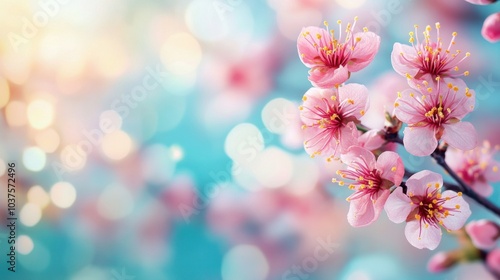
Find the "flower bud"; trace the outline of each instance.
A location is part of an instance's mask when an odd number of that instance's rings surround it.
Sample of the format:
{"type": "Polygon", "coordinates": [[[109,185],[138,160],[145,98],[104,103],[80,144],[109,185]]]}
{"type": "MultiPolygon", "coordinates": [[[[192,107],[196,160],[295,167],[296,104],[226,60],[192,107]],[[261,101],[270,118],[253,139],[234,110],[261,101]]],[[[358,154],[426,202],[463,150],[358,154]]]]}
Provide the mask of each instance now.
{"type": "Polygon", "coordinates": [[[454,252],[438,252],[438,253],[431,257],[431,258],[428,263],[427,267],[430,272],[434,273],[438,273],[446,270],[456,264],[458,259],[457,258],[457,254],[454,252]]]}
{"type": "Polygon", "coordinates": [[[500,230],[498,226],[493,222],[484,219],[477,221],[472,221],[466,225],[465,229],[467,233],[470,237],[473,243],[476,248],[484,250],[494,248],[496,241],[500,234],[500,230]]]}
{"type": "Polygon", "coordinates": [[[488,253],[488,254],[486,258],[486,264],[488,267],[493,273],[500,274],[500,249],[498,248],[497,248],[488,253]]]}

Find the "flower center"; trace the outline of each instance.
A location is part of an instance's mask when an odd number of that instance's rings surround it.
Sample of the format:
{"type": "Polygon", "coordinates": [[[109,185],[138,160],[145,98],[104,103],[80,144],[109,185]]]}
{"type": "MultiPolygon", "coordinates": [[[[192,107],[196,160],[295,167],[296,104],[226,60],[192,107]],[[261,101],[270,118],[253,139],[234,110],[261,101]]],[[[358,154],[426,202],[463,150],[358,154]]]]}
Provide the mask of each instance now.
{"type": "Polygon", "coordinates": [[[463,75],[468,76],[470,71],[465,71],[460,74],[458,64],[471,55],[468,51],[463,58],[457,61],[457,58],[461,51],[457,49],[453,54],[451,49],[455,44],[455,39],[458,35],[456,31],[452,33],[452,38],[447,48],[444,50],[440,34],[440,24],[436,22],[437,37],[437,41],[433,42],[430,35],[431,27],[428,25],[423,33],[425,41],[421,44],[418,38],[418,36],[414,37],[418,32],[418,26],[415,24],[415,32],[409,32],[410,37],[409,41],[416,51],[417,56],[416,59],[410,59],[403,53],[400,54],[405,60],[420,70],[420,74],[430,74],[434,76],[450,76],[454,77],[463,75]],[[451,73],[452,70],[457,73],[451,73]]]}

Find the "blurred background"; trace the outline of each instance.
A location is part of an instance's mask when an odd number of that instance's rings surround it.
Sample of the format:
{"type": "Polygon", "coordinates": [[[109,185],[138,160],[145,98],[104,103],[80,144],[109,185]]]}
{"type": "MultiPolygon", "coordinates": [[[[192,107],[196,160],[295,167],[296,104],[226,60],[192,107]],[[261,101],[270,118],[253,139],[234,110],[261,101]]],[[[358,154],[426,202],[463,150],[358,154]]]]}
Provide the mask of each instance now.
{"type": "MultiPolygon", "coordinates": [[[[339,18],[346,22],[358,16],[358,28],[365,26],[381,36],[380,51],[370,66],[351,76],[350,82],[364,83],[371,92],[371,109],[363,121],[372,128],[383,127],[383,110],[391,106],[396,91],[406,88],[406,80],[391,69],[390,56],[394,42],[408,42],[408,34],[416,23],[423,27],[440,22],[443,41],[447,44],[453,31],[458,31],[457,48],[472,54],[461,66],[472,74],[464,79],[477,92],[476,110],[466,118],[475,124],[481,139],[500,145],[500,63],[499,44],[490,44],[479,35],[483,20],[500,6],[475,6],[459,0],[422,1],[314,0],[240,0],[140,1],[56,0],[26,1],[4,0],[0,1],[0,138],[0,220],[6,224],[8,164],[15,163],[17,232],[16,239],[16,273],[7,271],[8,229],[0,228],[0,279],[91,279],[95,280],[154,279],[194,280],[199,279],[247,280],[278,279],[492,279],[480,263],[464,264],[436,276],[426,271],[427,261],[435,252],[413,248],[404,238],[404,225],[390,223],[384,212],[375,224],[362,228],[350,228],[346,219],[349,191],[330,182],[340,164],[312,158],[304,153],[297,107],[309,85],[306,67],[299,61],[295,42],[303,26],[321,26],[326,19],[332,27],[339,18]]],[[[417,172],[425,168],[441,172],[432,160],[409,156],[399,148],[407,168],[417,172]]],[[[457,248],[456,239],[446,233],[437,251],[457,248]]],[[[496,218],[471,201],[473,218],[496,218]]],[[[499,183],[490,199],[500,205],[499,183]]]]}

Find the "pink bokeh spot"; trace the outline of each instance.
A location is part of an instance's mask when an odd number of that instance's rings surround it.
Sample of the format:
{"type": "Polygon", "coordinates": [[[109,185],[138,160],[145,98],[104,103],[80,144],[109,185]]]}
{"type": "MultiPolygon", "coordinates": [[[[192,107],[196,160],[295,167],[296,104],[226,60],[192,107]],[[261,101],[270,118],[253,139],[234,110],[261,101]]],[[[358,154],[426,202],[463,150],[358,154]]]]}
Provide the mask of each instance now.
{"type": "Polygon", "coordinates": [[[484,22],[483,25],[481,32],[483,37],[490,42],[494,43],[495,42],[500,41],[500,13],[496,13],[487,17],[484,22]]]}

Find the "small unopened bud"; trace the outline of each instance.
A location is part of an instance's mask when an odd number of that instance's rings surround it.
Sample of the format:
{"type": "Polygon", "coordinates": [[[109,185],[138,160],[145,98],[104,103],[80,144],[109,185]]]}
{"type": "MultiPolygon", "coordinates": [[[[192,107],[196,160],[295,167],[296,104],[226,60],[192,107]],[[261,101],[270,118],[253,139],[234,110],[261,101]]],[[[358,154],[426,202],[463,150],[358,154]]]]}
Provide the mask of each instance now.
{"type": "Polygon", "coordinates": [[[499,275],[500,275],[500,248],[497,248],[488,253],[488,254],[486,257],[486,263],[489,269],[493,272],[499,275]]]}
{"type": "Polygon", "coordinates": [[[428,263],[427,267],[430,272],[434,273],[438,273],[446,270],[450,268],[456,264],[458,260],[457,255],[455,252],[440,252],[431,257],[431,258],[428,263]]]}

